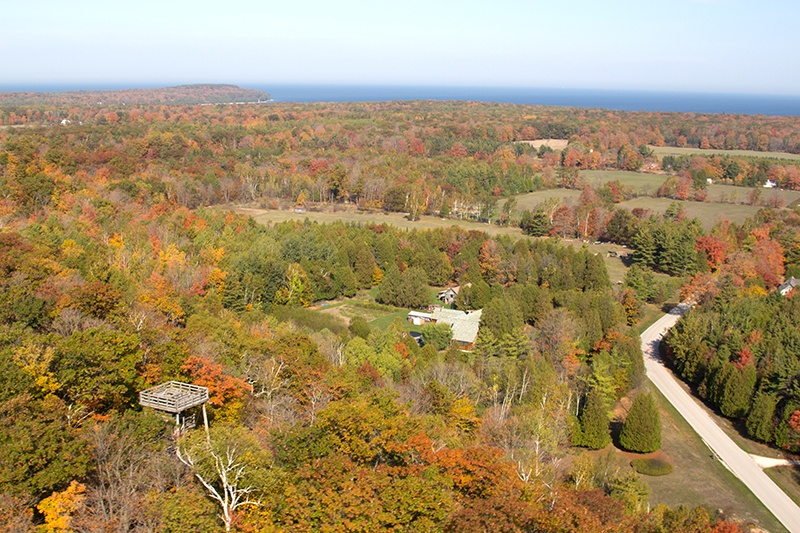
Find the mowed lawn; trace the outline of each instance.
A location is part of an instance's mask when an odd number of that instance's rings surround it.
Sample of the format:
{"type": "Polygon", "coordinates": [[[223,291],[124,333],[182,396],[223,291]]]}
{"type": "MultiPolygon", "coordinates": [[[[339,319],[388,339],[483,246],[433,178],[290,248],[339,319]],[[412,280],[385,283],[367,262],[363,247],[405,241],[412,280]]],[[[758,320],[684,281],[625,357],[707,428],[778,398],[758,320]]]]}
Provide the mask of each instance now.
{"type": "Polygon", "coordinates": [[[729,150],[705,149],[685,147],[681,148],[677,147],[666,147],[648,146],[653,150],[654,154],[660,158],[666,155],[671,155],[675,156],[684,155],[704,155],[735,156],[761,158],[771,158],[793,160],[800,161],[800,154],[794,154],[782,152],[766,152],[747,150],[729,150]]]}

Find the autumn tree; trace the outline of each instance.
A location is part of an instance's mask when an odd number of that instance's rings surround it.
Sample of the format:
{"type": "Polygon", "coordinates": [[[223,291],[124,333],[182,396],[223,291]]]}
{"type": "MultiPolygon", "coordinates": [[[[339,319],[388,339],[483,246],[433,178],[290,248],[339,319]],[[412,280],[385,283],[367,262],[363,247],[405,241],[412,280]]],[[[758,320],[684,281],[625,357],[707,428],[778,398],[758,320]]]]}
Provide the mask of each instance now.
{"type": "Polygon", "coordinates": [[[292,305],[309,306],[313,298],[313,293],[310,281],[308,275],[301,265],[297,263],[292,263],[286,270],[284,283],[278,290],[275,295],[275,303],[281,305],[292,305]]]}

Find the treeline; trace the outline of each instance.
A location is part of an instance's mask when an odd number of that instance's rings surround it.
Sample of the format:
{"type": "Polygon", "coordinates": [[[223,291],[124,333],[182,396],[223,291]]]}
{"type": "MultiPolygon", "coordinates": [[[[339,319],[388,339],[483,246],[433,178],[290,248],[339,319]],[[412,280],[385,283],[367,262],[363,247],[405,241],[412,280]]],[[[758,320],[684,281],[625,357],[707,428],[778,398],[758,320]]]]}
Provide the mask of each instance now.
{"type": "MultiPolygon", "coordinates": [[[[673,156],[662,157],[661,166],[663,170],[676,172],[683,181],[677,181],[672,192],[677,197],[684,200],[688,198],[690,189],[703,190],[709,181],[752,187],[760,187],[770,180],[778,187],[795,190],[800,188],[800,167],[785,160],[778,160],[771,158],[761,158],[726,156],[695,156],[691,155],[673,156]]],[[[659,195],[667,196],[672,194],[667,192],[659,195]]]]}
{"type": "Polygon", "coordinates": [[[710,233],[697,239],[697,247],[705,257],[708,271],[699,271],[682,290],[685,296],[700,302],[665,338],[666,353],[680,375],[696,388],[698,394],[724,416],[741,420],[747,433],[753,438],[797,452],[800,446],[797,419],[800,415],[800,404],[793,384],[800,373],[800,360],[797,355],[797,306],[794,291],[782,296],[777,288],[785,276],[798,275],[797,257],[800,247],[797,230],[799,222],[795,213],[785,213],[781,216],[771,210],[763,210],[759,217],[742,227],[726,224],[719,225],[710,233]]]}
{"type": "MultiPolygon", "coordinates": [[[[171,87],[142,89],[102,90],[87,90],[52,92],[0,92],[0,105],[5,107],[14,106],[88,106],[92,107],[114,105],[146,105],[150,104],[185,105],[220,103],[264,102],[269,100],[269,94],[263,91],[222,84],[195,84],[171,87]]],[[[23,120],[20,124],[29,123],[23,120]]],[[[5,122],[12,125],[16,122],[5,122]]],[[[38,120],[43,119],[39,115],[38,120]]]]}
{"type": "Polygon", "coordinates": [[[731,285],[724,285],[716,296],[688,314],[665,338],[667,354],[683,378],[696,387],[699,395],[723,415],[743,422],[742,427],[750,437],[795,452],[800,451],[800,395],[795,384],[800,374],[800,360],[797,355],[800,341],[798,298],[791,296],[785,297],[776,292],[766,295],[739,295],[731,285]]]}

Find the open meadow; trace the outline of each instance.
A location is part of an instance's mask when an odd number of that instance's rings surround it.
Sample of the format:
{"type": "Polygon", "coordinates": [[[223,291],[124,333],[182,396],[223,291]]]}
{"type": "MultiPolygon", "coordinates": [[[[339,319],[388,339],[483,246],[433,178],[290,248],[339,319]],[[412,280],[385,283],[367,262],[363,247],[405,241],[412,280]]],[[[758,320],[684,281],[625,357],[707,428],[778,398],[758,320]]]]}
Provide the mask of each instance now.
{"type": "Polygon", "coordinates": [[[610,181],[618,180],[624,188],[638,195],[649,195],[654,193],[667,177],[663,174],[657,174],[636,172],[617,170],[583,170],[580,173],[587,181],[590,186],[597,188],[610,181]]]}
{"type": "Polygon", "coordinates": [[[656,156],[660,159],[667,155],[677,156],[684,155],[699,155],[708,156],[712,155],[725,156],[754,157],[752,158],[768,158],[792,160],[800,161],[800,154],[795,154],[783,152],[765,152],[749,150],[729,150],[707,149],[684,147],[650,146],[656,156]]]}
{"type": "MultiPolygon", "coordinates": [[[[750,217],[754,216],[761,207],[737,204],[727,204],[711,202],[680,201],[688,218],[698,218],[706,231],[710,230],[718,221],[725,219],[740,224],[750,217]]],[[[647,209],[659,213],[664,213],[675,200],[668,198],[638,197],[619,204],[620,206],[631,210],[637,208],[647,209]]]]}

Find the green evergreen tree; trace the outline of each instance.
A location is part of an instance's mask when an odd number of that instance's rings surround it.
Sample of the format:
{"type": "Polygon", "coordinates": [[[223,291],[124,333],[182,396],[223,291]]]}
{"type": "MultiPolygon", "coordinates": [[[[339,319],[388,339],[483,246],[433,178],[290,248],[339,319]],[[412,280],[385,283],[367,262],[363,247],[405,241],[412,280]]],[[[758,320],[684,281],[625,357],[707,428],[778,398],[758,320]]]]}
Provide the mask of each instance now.
{"type": "Polygon", "coordinates": [[[660,414],[655,399],[648,393],[642,393],[637,396],[633,403],[620,433],[620,445],[626,450],[643,453],[649,453],[661,448],[661,427],[660,414]]]}
{"type": "Polygon", "coordinates": [[[750,436],[764,442],[772,442],[774,437],[775,425],[775,412],[778,402],[778,398],[776,394],[767,392],[760,390],[756,395],[746,421],[746,426],[749,437],[750,436]]]}
{"type": "Polygon", "coordinates": [[[624,285],[632,289],[639,301],[643,301],[652,302],[655,296],[656,286],[656,280],[652,271],[646,267],[639,264],[633,264],[625,275],[624,281],[624,285]]]}
{"type": "Polygon", "coordinates": [[[586,402],[578,417],[578,421],[580,429],[573,436],[573,444],[592,449],[601,449],[608,445],[611,441],[608,413],[601,394],[594,388],[589,391],[586,402]]]}
{"type": "Polygon", "coordinates": [[[551,229],[551,226],[548,215],[542,210],[537,210],[532,212],[525,210],[520,221],[520,226],[525,234],[533,236],[544,236],[548,235],[551,229]]]}
{"type": "Polygon", "coordinates": [[[500,339],[506,334],[510,334],[515,331],[522,328],[524,324],[523,320],[522,313],[517,302],[512,299],[504,298],[494,298],[484,308],[481,317],[480,324],[481,328],[488,328],[496,338],[500,339]]]}
{"type": "Polygon", "coordinates": [[[745,416],[751,404],[751,400],[757,377],[754,365],[748,365],[741,369],[736,368],[732,363],[726,363],[726,366],[730,365],[730,371],[726,373],[726,379],[721,385],[718,404],[722,414],[728,417],[735,418],[741,418],[745,416]]]}
{"type": "Polygon", "coordinates": [[[633,239],[633,246],[635,250],[634,257],[634,262],[643,266],[652,268],[656,263],[657,244],[652,229],[652,224],[646,223],[641,226],[633,239]]]}
{"type": "Polygon", "coordinates": [[[357,280],[360,287],[365,288],[370,287],[372,284],[374,271],[377,265],[371,250],[367,244],[362,244],[356,253],[354,268],[354,272],[357,280]]]}
{"type": "Polygon", "coordinates": [[[603,288],[610,288],[611,285],[609,276],[604,262],[601,256],[587,252],[585,269],[583,275],[583,287],[584,291],[589,290],[595,290],[603,288]]]}
{"type": "Polygon", "coordinates": [[[419,308],[425,306],[429,299],[429,290],[426,280],[426,276],[423,270],[417,267],[408,268],[401,275],[396,265],[392,265],[386,270],[375,299],[380,303],[409,308],[419,308]]]}

